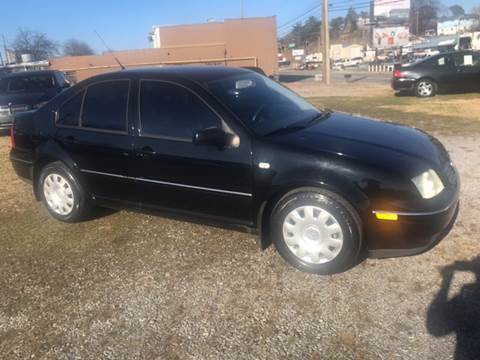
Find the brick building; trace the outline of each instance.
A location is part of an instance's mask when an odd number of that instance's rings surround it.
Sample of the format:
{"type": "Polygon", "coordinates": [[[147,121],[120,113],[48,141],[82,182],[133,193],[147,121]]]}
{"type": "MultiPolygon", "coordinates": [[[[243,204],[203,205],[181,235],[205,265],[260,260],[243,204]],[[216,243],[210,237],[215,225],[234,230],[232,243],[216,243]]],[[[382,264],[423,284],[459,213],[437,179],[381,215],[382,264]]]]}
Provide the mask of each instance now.
{"type": "MultiPolygon", "coordinates": [[[[229,19],[222,22],[210,22],[203,24],[168,26],[155,26],[151,34],[154,48],[113,52],[125,67],[159,66],[172,65],[199,64],[237,66],[258,66],[270,75],[278,71],[277,58],[276,17],[260,18],[229,19]]],[[[106,53],[99,55],[55,58],[50,60],[52,69],[63,71],[78,81],[104,72],[120,70],[120,68],[111,54],[106,53]]]]}

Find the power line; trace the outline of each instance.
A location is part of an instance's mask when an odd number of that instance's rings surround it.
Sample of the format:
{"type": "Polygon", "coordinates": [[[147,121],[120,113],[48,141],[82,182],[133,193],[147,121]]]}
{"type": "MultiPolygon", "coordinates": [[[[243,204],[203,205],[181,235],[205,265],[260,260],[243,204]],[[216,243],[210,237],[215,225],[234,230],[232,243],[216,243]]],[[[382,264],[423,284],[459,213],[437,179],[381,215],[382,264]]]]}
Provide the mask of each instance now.
{"type": "Polygon", "coordinates": [[[316,10],[320,8],[321,6],[322,5],[318,5],[314,7],[298,16],[286,22],[278,27],[279,29],[284,27],[294,22],[316,10]]]}

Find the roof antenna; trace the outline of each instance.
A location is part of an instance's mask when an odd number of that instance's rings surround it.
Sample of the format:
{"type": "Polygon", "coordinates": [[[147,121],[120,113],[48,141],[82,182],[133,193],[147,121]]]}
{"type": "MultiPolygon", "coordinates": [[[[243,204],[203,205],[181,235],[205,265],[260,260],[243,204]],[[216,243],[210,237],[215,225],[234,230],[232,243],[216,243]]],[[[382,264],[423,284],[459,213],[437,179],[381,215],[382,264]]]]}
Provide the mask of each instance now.
{"type": "Polygon", "coordinates": [[[96,30],[94,30],[94,31],[105,47],[108,51],[110,53],[121,68],[123,70],[125,70],[125,67],[119,60],[115,55],[114,53],[108,46],[104,40],[96,30]]]}

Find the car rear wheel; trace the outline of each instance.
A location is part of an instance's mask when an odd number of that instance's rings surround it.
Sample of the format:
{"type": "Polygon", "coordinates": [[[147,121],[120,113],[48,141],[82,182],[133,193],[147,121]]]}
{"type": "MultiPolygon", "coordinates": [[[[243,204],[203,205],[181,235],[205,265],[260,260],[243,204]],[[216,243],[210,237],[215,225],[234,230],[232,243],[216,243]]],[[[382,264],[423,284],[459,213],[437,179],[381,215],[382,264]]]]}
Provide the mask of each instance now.
{"type": "Polygon", "coordinates": [[[42,202],[52,216],[58,220],[65,222],[76,222],[82,219],[86,211],[86,206],[85,197],[78,181],[69,169],[62,162],[55,162],[47,165],[41,171],[38,184],[42,202]]]}
{"type": "Polygon", "coordinates": [[[320,190],[294,193],[283,198],[277,205],[273,213],[271,224],[274,237],[274,242],[279,253],[290,264],[303,271],[323,275],[337,273],[348,269],[357,263],[362,245],[360,220],[354,209],[344,200],[335,194],[320,190]]]}
{"type": "Polygon", "coordinates": [[[415,88],[415,92],[416,96],[421,97],[428,97],[435,96],[436,92],[436,85],[433,81],[426,79],[421,79],[416,83],[415,88]]]}

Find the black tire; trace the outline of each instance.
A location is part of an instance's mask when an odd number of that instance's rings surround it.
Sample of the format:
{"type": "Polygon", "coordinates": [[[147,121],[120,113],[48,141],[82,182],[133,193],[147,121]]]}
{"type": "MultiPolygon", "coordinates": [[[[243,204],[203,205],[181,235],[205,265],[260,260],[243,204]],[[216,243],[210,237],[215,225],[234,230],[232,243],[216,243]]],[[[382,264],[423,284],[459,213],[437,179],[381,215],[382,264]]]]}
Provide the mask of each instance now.
{"type": "Polygon", "coordinates": [[[421,79],[416,82],[414,90],[417,97],[427,98],[428,97],[432,97],[436,95],[437,91],[437,85],[433,80],[427,79],[421,79]]]}
{"type": "Polygon", "coordinates": [[[78,180],[67,166],[66,166],[61,162],[54,162],[46,165],[41,171],[37,184],[42,203],[46,208],[52,217],[62,222],[73,223],[81,221],[87,213],[87,204],[84,192],[78,180]],[[72,193],[72,203],[71,210],[66,214],[59,214],[47,201],[44,189],[48,177],[55,174],[60,175],[68,184],[72,193]]]}
{"type": "Polygon", "coordinates": [[[362,226],[360,218],[354,208],[342,198],[335,194],[321,189],[310,189],[288,194],[281,199],[273,210],[271,220],[271,232],[273,236],[273,241],[279,253],[289,264],[302,271],[315,274],[326,275],[342,272],[357,264],[359,260],[362,247],[362,226]],[[332,215],[340,226],[343,234],[343,244],[337,256],[328,262],[315,264],[311,262],[302,260],[290,250],[284,238],[283,227],[284,222],[288,214],[293,210],[303,206],[314,206],[326,211],[332,215]]]}

